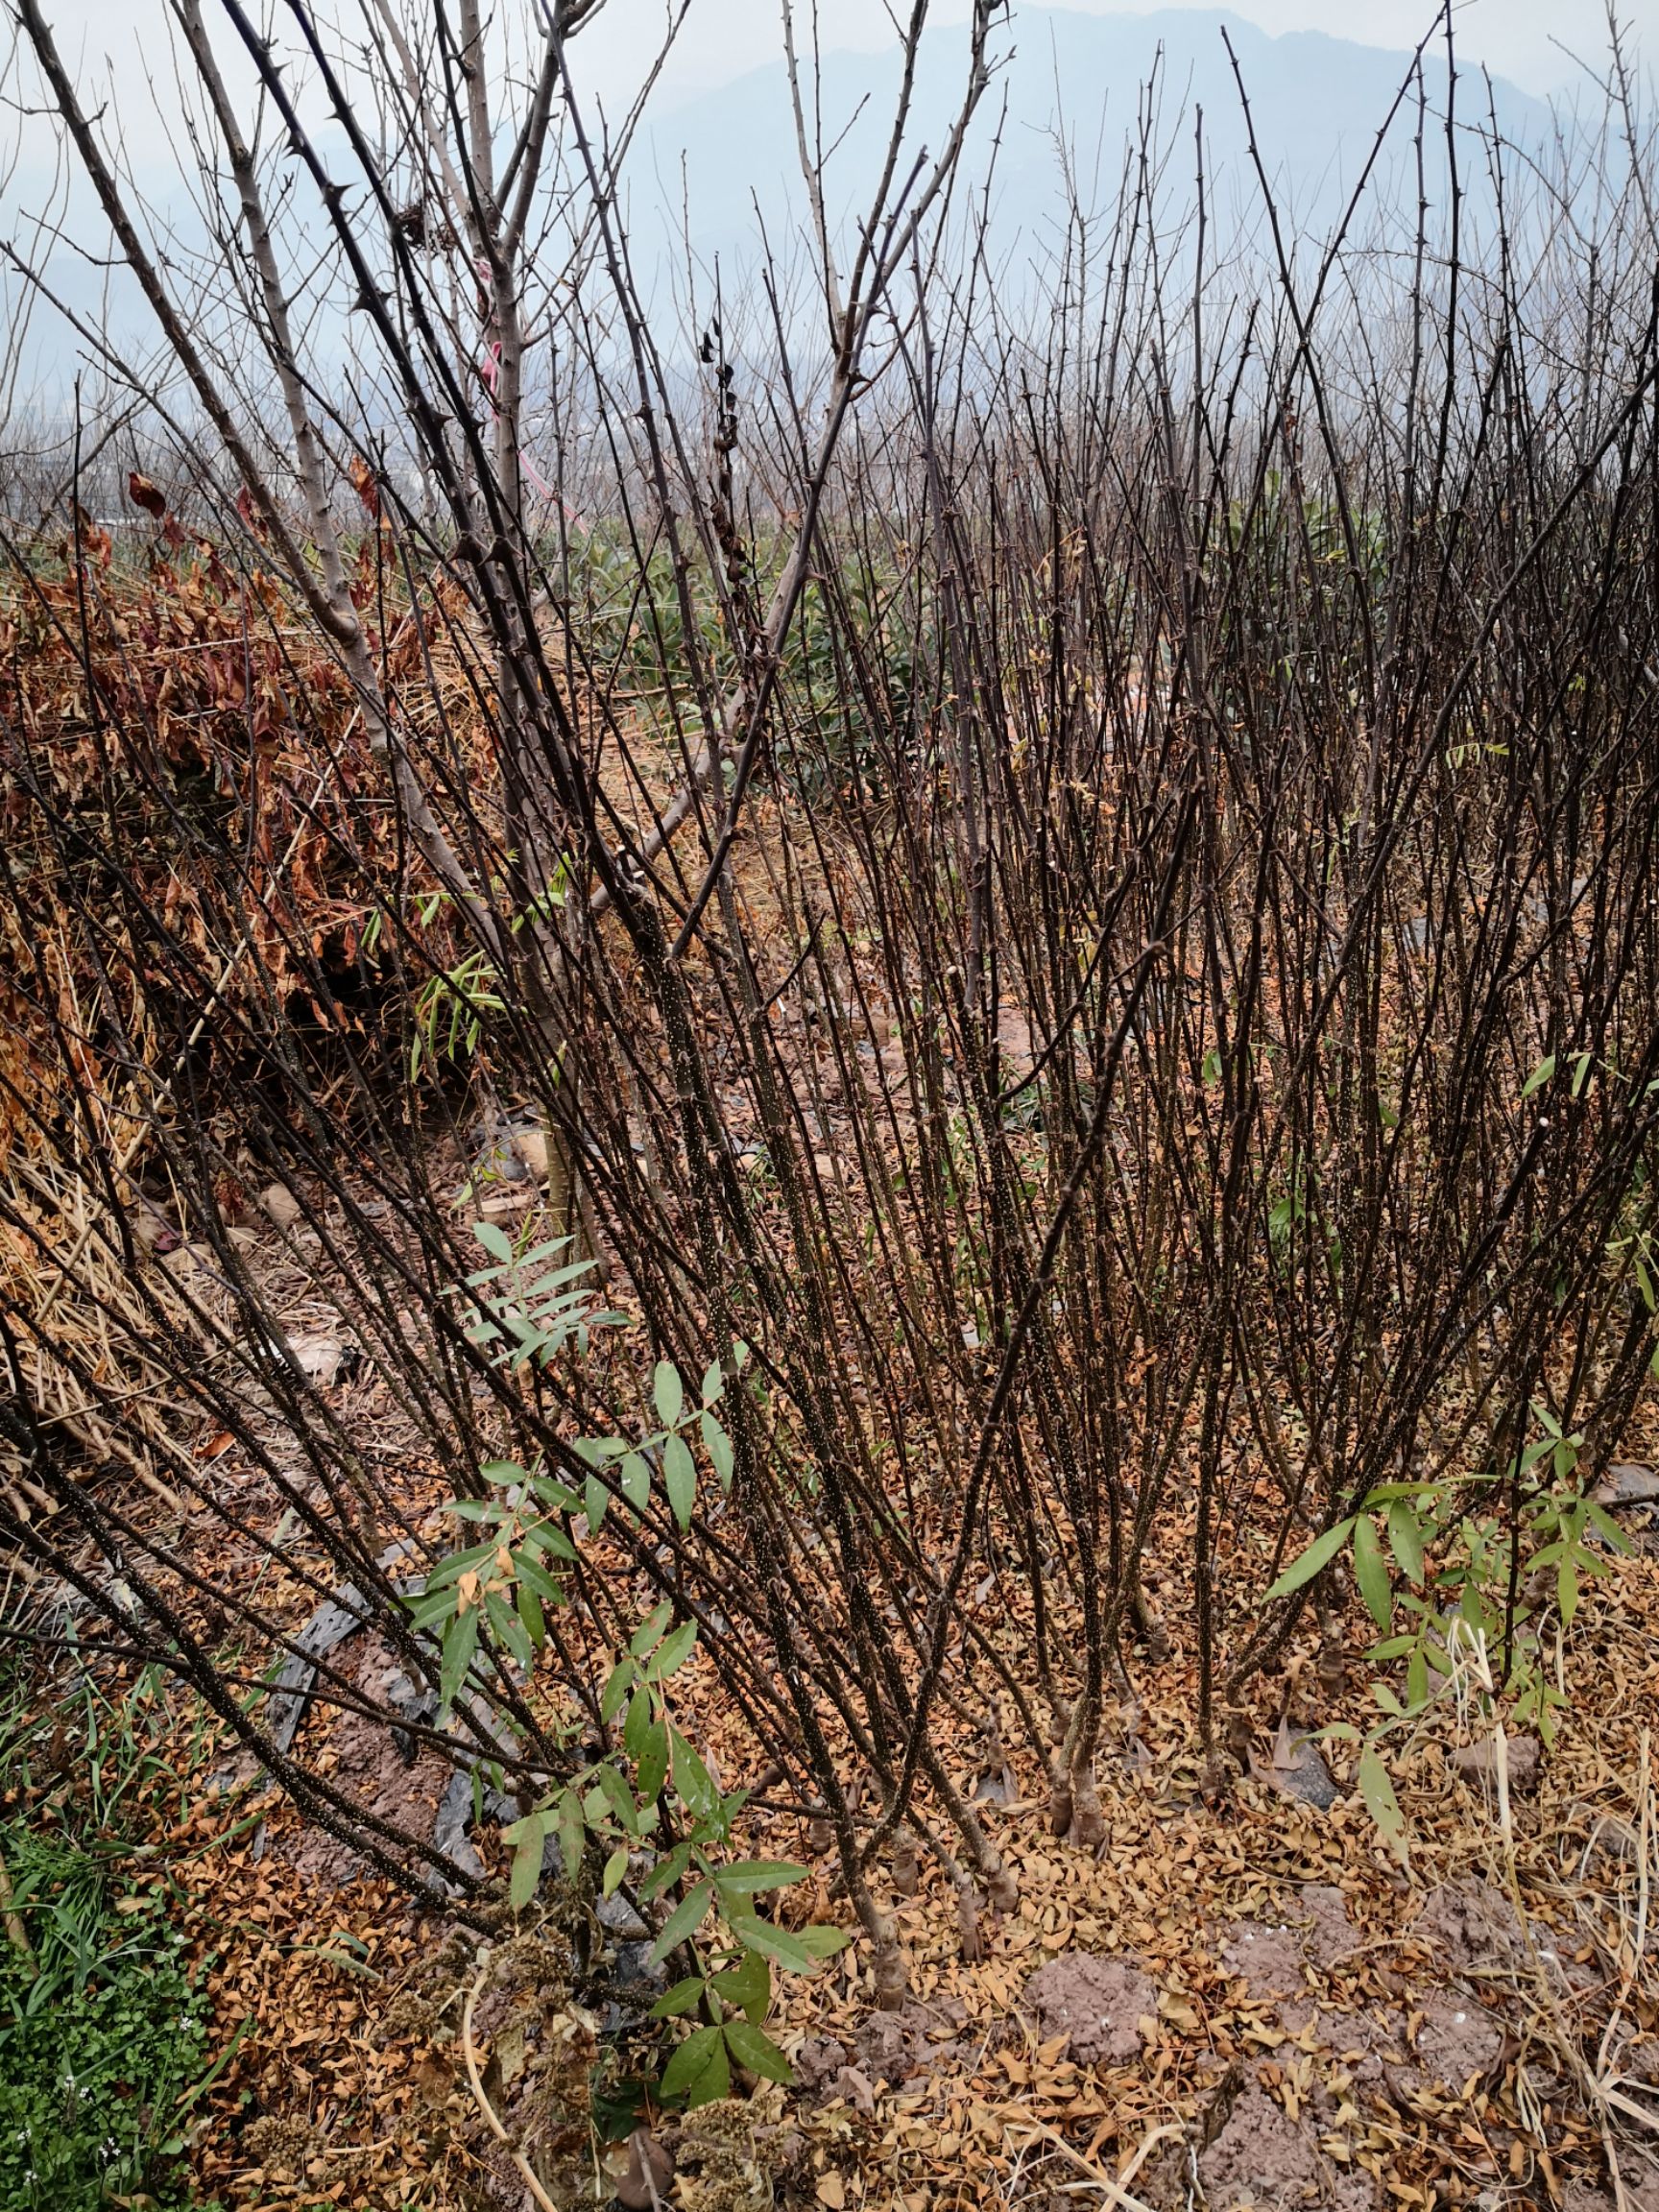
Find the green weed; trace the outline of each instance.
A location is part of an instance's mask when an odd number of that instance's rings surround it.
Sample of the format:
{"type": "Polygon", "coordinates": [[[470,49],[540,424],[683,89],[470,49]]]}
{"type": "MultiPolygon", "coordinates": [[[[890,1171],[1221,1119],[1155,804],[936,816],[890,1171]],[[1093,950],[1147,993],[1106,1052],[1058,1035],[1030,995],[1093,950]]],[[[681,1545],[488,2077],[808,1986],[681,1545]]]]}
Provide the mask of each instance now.
{"type": "Polygon", "coordinates": [[[15,1691],[0,1709],[0,1860],[10,1890],[9,1936],[0,1949],[0,2205],[12,2212],[92,2212],[114,2203],[142,2201],[155,2212],[180,2212],[193,2202],[181,2160],[192,2093],[204,2075],[208,2031],[207,1997],[186,1963],[184,1938],[169,1920],[165,1893],[136,1882],[146,1863],[137,1814],[147,1797],[173,1782],[161,1743],[165,1715],[155,1680],[147,1675],[125,1699],[112,1705],[88,1687],[78,1694],[72,1711],[27,1719],[15,1691]]]}

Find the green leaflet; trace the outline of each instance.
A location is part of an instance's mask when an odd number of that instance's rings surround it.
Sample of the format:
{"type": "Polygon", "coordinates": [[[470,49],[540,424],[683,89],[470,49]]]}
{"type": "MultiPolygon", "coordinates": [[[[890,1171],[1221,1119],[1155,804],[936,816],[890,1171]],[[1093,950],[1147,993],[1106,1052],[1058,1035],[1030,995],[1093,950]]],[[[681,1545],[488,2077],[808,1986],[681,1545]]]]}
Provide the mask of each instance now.
{"type": "Polygon", "coordinates": [[[1421,1585],[1425,1567],[1425,1548],[1423,1534],[1416,1516],[1405,1500],[1399,1500],[1389,1506],[1386,1522],[1390,1545],[1401,1570],[1414,1585],[1421,1585]]]}
{"type": "Polygon", "coordinates": [[[688,1528],[694,1507],[697,1482],[695,1462],[684,1437],[675,1432],[665,1438],[662,1450],[664,1486],[671,1509],[680,1527],[688,1528]]]}
{"type": "Polygon", "coordinates": [[[535,1894],[541,1878],[547,1815],[544,1810],[533,1814],[515,1825],[517,1840],[511,1867],[509,1901],[514,1911],[522,1911],[535,1894]]]}
{"type": "Polygon", "coordinates": [[[711,1412],[705,1410],[701,1416],[700,1425],[704,1445],[713,1467],[723,1494],[730,1494],[734,1467],[734,1454],[728,1432],[711,1412]]]}
{"type": "Polygon", "coordinates": [[[1290,1594],[1310,1581],[1336,1556],[1355,1527],[1355,1517],[1350,1516],[1315,1539],[1282,1574],[1266,1593],[1262,1602],[1271,1602],[1290,1594]]]}
{"type": "Polygon", "coordinates": [[[1388,1569],[1375,1523],[1369,1515],[1360,1515],[1354,1524],[1354,1547],[1356,1576],[1361,1596],[1379,1629],[1386,1634],[1392,1619],[1392,1589],[1388,1569]]]}
{"type": "Polygon", "coordinates": [[[784,2083],[793,2082],[793,2072],[782,2053],[772,2039],[746,2018],[733,2018],[724,2023],[723,2033],[730,2056],[750,2072],[767,2080],[784,2083]]]}
{"type": "Polygon", "coordinates": [[[715,1891],[711,1882],[704,1881],[696,1885],[677,1906],[655,1941],[649,1954],[652,1964],[660,1964],[699,1928],[712,1906],[715,1891]]]}
{"type": "Polygon", "coordinates": [[[1372,1744],[1367,1744],[1361,1752],[1358,1769],[1358,1782],[1363,1799],[1383,1838],[1404,1863],[1409,1858],[1405,1819],[1388,1774],[1381,1757],[1372,1744]]]}
{"type": "Polygon", "coordinates": [[[741,2010],[757,2029],[763,2024],[771,2005],[772,1989],[770,1965],[762,1955],[749,1951],[743,1957],[739,1965],[711,1976],[710,1985],[722,2000],[741,2010]]]}
{"type": "Polygon", "coordinates": [[[763,1954],[789,1971],[804,1972],[809,1970],[813,1956],[797,1936],[758,1918],[728,1913],[733,1932],[747,1948],[763,1954]]]}
{"type": "Polygon", "coordinates": [[[695,2008],[702,2000],[706,1985],[703,1976],[691,1975],[675,1984],[651,2008],[651,2017],[658,2019],[682,2017],[695,2008]]]}
{"type": "Polygon", "coordinates": [[[730,2093],[730,2069],[724,2032],[720,2027],[709,2026],[697,2030],[677,2048],[664,2071],[661,2089],[667,2100],[685,2097],[689,2107],[722,2099],[730,2093]]]}
{"type": "Polygon", "coordinates": [[[652,1657],[650,1671],[653,1681],[661,1681],[671,1677],[685,1661],[697,1642],[698,1624],[695,1619],[689,1619],[666,1636],[652,1657]]]}
{"type": "Polygon", "coordinates": [[[679,1420],[684,1407],[684,1387],[679,1372],[669,1361],[658,1361],[654,1374],[653,1398],[659,1416],[666,1428],[672,1429],[679,1420]]]}
{"type": "Polygon", "coordinates": [[[720,1869],[718,1878],[722,1890],[752,1894],[785,1887],[806,1878],[811,1869],[796,1863],[776,1862],[739,1862],[720,1869]]]}

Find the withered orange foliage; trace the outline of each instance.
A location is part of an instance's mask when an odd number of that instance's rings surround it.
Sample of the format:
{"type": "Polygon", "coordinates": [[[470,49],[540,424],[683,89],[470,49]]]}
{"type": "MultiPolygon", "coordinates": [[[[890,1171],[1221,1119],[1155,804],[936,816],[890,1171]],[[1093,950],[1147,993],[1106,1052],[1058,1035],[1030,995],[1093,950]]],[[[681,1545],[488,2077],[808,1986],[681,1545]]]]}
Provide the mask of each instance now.
{"type": "MultiPolygon", "coordinates": [[[[350,682],[315,623],[257,566],[238,573],[210,539],[187,539],[153,484],[136,477],[132,493],[161,525],[146,555],[116,554],[109,535],[85,516],[26,573],[0,583],[0,822],[12,895],[0,907],[0,1152],[8,1153],[45,1114],[66,1046],[89,1091],[102,1092],[106,1042],[139,1019],[134,978],[158,950],[140,942],[146,913],[162,925],[172,957],[195,958],[225,1004],[286,999],[307,988],[296,966],[304,949],[335,970],[359,961],[367,922],[384,901],[431,888],[398,832],[389,776],[373,754],[350,682]],[[240,947],[226,939],[231,913],[246,934],[240,947]]],[[[356,583],[388,699],[423,743],[454,748],[474,793],[489,780],[473,691],[465,678],[461,603],[440,582],[415,610],[395,567],[377,573],[374,541],[361,546],[356,583]]]]}

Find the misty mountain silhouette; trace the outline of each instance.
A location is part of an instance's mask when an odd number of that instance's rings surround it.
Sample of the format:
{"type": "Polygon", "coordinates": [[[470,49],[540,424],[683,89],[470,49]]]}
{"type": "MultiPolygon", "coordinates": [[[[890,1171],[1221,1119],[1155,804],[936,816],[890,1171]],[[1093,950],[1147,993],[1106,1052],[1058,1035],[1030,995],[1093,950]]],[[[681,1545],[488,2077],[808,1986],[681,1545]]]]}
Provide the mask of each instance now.
{"type": "MultiPolygon", "coordinates": [[[[1006,60],[977,114],[969,178],[984,192],[997,245],[1042,251],[1065,219],[1069,176],[1084,207],[1112,201],[1148,84],[1155,82],[1153,143],[1163,157],[1166,202],[1172,215],[1192,202],[1195,118],[1201,108],[1211,204],[1224,233],[1233,219],[1255,222],[1262,202],[1248,161],[1245,116],[1222,30],[1233,42],[1266,171],[1287,226],[1321,231],[1340,215],[1411,65],[1410,57],[1313,32],[1271,36],[1225,12],[1185,11],[1104,16],[1022,6],[998,39],[1006,60]]],[[[762,228],[775,246],[801,227],[804,205],[786,77],[781,60],[692,100],[654,123],[632,175],[631,204],[641,234],[665,220],[677,236],[685,214],[695,252],[745,263],[762,228]]],[[[820,78],[823,143],[834,148],[829,169],[829,210],[849,235],[878,170],[898,78],[898,52],[880,55],[826,54],[820,78]]],[[[1460,167],[1475,208],[1489,191],[1474,127],[1490,125],[1521,147],[1542,146],[1554,129],[1550,106],[1458,60],[1455,94],[1460,167]]],[[[937,148],[960,93],[966,29],[941,26],[926,34],[909,146],[937,148]]],[[[1372,187],[1379,203],[1416,206],[1416,92],[1397,112],[1372,187]]],[[[1446,195],[1447,65],[1443,43],[1424,55],[1426,165],[1431,197],[1446,195]]]]}

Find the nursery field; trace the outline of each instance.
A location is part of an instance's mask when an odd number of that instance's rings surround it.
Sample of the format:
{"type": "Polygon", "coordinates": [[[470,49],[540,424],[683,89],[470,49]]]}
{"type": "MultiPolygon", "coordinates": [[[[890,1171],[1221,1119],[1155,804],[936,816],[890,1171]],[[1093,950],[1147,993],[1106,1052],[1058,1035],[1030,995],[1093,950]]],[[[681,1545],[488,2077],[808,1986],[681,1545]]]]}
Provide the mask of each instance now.
{"type": "Polygon", "coordinates": [[[1421,48],[1382,128],[1414,151],[1416,203],[1356,195],[1334,234],[1297,237],[1252,129],[1248,237],[1219,228],[1197,132],[1194,212],[1170,204],[1168,117],[1148,108],[1119,183],[1019,278],[991,250],[963,166],[1018,23],[985,0],[940,45],[906,18],[888,152],[840,234],[814,31],[785,9],[805,260],[768,241],[743,293],[687,250],[678,292],[637,269],[623,185],[634,126],[589,113],[579,38],[601,0],[514,12],[370,1],[362,41],[175,0],[191,216],[156,213],[37,0],[15,0],[20,58],[156,351],[70,309],[19,249],[11,276],[85,349],[73,423],[9,456],[0,536],[0,2207],[975,2209],[1659,2208],[1659,345],[1647,136],[1617,45],[1602,135],[1525,162],[1479,115],[1439,114],[1421,48]],[[921,144],[912,83],[950,51],[954,121],[921,144]]]}

